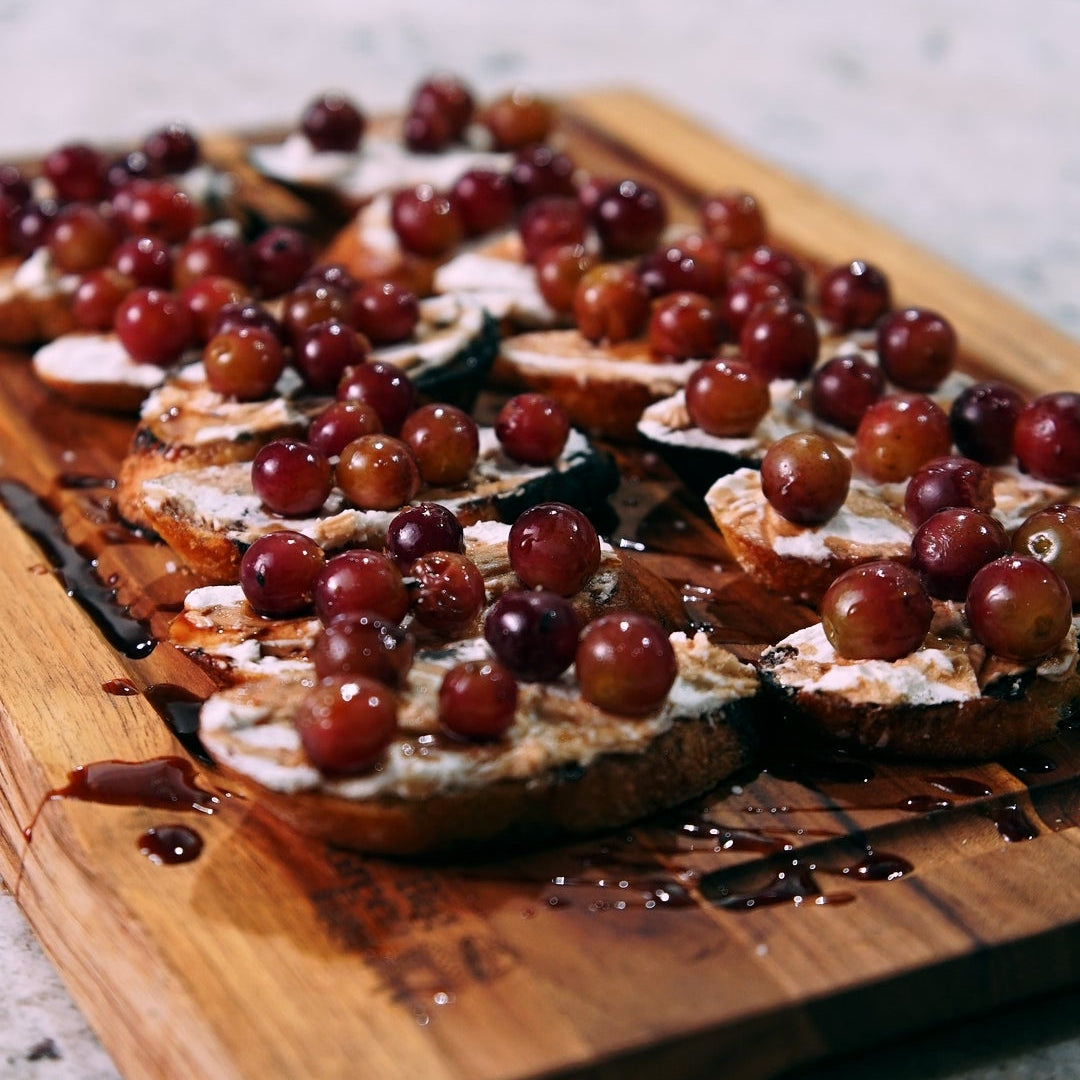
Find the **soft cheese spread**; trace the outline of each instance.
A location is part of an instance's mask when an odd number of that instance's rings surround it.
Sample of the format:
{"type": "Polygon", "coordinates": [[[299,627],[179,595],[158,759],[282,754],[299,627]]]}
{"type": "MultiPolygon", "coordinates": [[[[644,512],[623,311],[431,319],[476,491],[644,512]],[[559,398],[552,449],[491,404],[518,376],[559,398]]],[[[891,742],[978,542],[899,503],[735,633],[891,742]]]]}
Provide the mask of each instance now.
{"type": "Polygon", "coordinates": [[[516,718],[504,738],[491,743],[461,744],[439,735],[435,706],[438,689],[445,672],[456,663],[491,656],[484,639],[470,639],[440,648],[419,651],[400,697],[399,734],[378,766],[366,773],[349,777],[325,777],[307,761],[291,718],[312,680],[256,680],[216,693],[203,706],[200,718],[200,737],[218,760],[269,788],[288,793],[311,790],[356,801],[384,796],[415,798],[489,785],[500,780],[529,781],[561,767],[588,767],[598,756],[614,753],[641,753],[678,721],[703,719],[756,692],[758,682],[753,670],[700,634],[690,637],[680,633],[671,635],[680,673],[664,705],[645,718],[629,719],[604,712],[582,701],[571,671],[553,683],[521,684],[516,718]]]}

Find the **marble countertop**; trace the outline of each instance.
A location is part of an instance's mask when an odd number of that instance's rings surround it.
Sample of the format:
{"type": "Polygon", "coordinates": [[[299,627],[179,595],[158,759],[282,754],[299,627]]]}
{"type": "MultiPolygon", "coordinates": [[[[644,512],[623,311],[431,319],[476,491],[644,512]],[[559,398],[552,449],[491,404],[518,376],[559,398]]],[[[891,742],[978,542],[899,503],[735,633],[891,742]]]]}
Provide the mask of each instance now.
{"type": "MultiPolygon", "coordinates": [[[[420,77],[436,68],[460,73],[484,96],[523,83],[553,94],[606,86],[637,86],[678,107],[749,150],[817,184],[952,262],[1074,337],[1080,335],[1080,5],[1070,0],[1021,5],[1008,0],[921,0],[874,6],[843,0],[752,2],[748,0],[674,0],[663,6],[643,0],[548,0],[537,8],[482,0],[439,6],[415,0],[359,5],[343,0],[308,0],[303,7],[278,0],[189,0],[182,8],[127,0],[0,0],[0,159],[47,150],[68,138],[135,140],[167,118],[182,118],[199,131],[289,122],[317,91],[340,86],[375,110],[397,107],[420,77]]],[[[862,1075],[869,1067],[888,1080],[928,1077],[956,1080],[1039,1080],[1080,1076],[1080,993],[1073,992],[800,1075],[805,1080],[862,1075]]],[[[116,1071],[68,997],[8,893],[0,893],[0,1077],[15,1080],[114,1080],[116,1071]]]]}

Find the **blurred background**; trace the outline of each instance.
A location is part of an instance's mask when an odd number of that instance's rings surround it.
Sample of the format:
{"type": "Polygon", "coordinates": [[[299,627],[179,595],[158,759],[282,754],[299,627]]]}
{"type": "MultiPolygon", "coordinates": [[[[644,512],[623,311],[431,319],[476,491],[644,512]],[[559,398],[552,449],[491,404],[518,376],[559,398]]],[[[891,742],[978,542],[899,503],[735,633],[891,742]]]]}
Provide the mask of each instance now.
{"type": "Polygon", "coordinates": [[[168,5],[129,0],[0,0],[0,155],[47,150],[63,139],[138,139],[166,119],[183,119],[200,130],[291,123],[309,98],[330,87],[346,90],[374,111],[400,106],[416,81],[436,68],[459,73],[486,97],[520,82],[553,93],[632,83],[677,106],[741,145],[838,195],[998,288],[1076,337],[1080,334],[1080,5],[1073,0],[916,0],[884,6],[840,0],[754,2],[750,0],[548,0],[532,6],[484,0],[439,4],[416,0],[305,0],[304,4],[270,0],[195,0],[168,5]]]}
{"type": "MultiPolygon", "coordinates": [[[[418,0],[193,0],[172,4],[125,0],[0,0],[0,160],[43,152],[68,139],[133,142],[168,119],[181,119],[200,131],[293,124],[310,97],[328,88],[344,89],[372,111],[400,107],[416,82],[435,69],[464,76],[484,98],[523,83],[552,96],[597,87],[636,86],[675,106],[741,146],[842,198],[1037,313],[1066,333],[1080,336],[1080,3],[1074,0],[915,0],[889,5],[841,0],[666,0],[550,0],[528,5],[496,0],[433,4],[418,0]]],[[[113,1069],[65,995],[9,897],[0,899],[0,1077],[111,1078],[113,1069]]],[[[1079,1075],[1078,994],[1013,1014],[1006,1026],[993,1018],[874,1059],[878,1075],[1001,1078],[1079,1075]]],[[[819,1075],[864,1075],[862,1063],[819,1075]]]]}

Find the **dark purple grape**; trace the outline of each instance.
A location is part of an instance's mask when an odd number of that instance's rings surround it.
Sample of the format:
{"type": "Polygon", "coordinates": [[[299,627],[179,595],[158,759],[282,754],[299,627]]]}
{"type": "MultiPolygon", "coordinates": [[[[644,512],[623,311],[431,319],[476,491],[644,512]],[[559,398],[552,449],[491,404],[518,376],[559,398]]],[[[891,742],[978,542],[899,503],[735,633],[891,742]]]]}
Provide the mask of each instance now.
{"type": "Polygon", "coordinates": [[[989,513],[972,509],[951,507],[939,511],[924,521],[915,532],[911,543],[912,565],[921,572],[931,595],[941,599],[959,600],[964,598],[971,580],[981,567],[1009,552],[1009,538],[1003,525],[989,513]]]}
{"type": "Polygon", "coordinates": [[[568,599],[546,590],[516,590],[505,593],[493,604],[484,621],[484,636],[499,660],[518,678],[524,681],[551,681],[567,669],[574,660],[579,636],[579,621],[568,599]]]}
{"type": "Polygon", "coordinates": [[[436,551],[465,552],[463,528],[451,510],[439,503],[422,503],[405,508],[393,518],[387,530],[386,545],[387,553],[399,567],[406,568],[423,555],[436,551]]]}
{"type": "Polygon", "coordinates": [[[815,370],[811,383],[811,408],[815,415],[823,421],[853,433],[866,410],[881,398],[885,388],[885,380],[881,369],[857,352],[834,356],[815,370]]]}
{"type": "Polygon", "coordinates": [[[259,614],[269,616],[285,616],[298,614],[312,607],[315,579],[325,563],[325,555],[319,544],[301,533],[282,530],[259,537],[245,552],[240,563],[239,580],[248,604],[259,614]]]}
{"type": "Polygon", "coordinates": [[[963,455],[987,465],[1004,465],[1013,458],[1012,439],[1016,421],[1024,405],[1024,398],[1017,389],[1001,382],[984,382],[970,386],[959,393],[950,409],[949,417],[954,443],[963,455]]]}

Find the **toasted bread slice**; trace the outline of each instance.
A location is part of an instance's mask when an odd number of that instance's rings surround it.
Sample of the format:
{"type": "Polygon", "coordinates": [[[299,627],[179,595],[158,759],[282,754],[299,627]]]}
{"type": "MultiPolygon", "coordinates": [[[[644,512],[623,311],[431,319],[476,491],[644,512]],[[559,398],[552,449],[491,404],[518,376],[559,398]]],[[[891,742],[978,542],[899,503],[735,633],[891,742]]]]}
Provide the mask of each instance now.
{"type": "Polygon", "coordinates": [[[664,363],[654,359],[644,339],[614,344],[594,344],[574,329],[530,332],[507,338],[502,343],[497,367],[507,379],[536,392],[545,394],[562,403],[574,425],[591,434],[625,440],[634,438],[643,411],[652,403],[674,394],[686,381],[696,366],[693,362],[664,363]]]}
{"type": "Polygon", "coordinates": [[[71,306],[78,280],[77,276],[60,274],[53,265],[47,248],[43,246],[22,261],[6,260],[0,266],[0,346],[22,347],[50,340],[76,328],[71,306]]]}
{"type": "MultiPolygon", "coordinates": [[[[897,506],[898,498],[895,492],[885,493],[881,487],[853,479],[847,500],[834,517],[822,525],[812,527],[792,524],[775,511],[762,494],[760,472],[744,467],[718,480],[705,494],[706,505],[734,558],[756,581],[779,593],[816,604],[834,578],[850,567],[875,559],[889,558],[903,561],[909,559],[912,527],[897,506]]],[[[902,506],[902,488],[898,500],[902,506]]]]}
{"type": "Polygon", "coordinates": [[[419,652],[399,696],[399,734],[375,769],[355,776],[329,777],[307,760],[291,720],[312,679],[268,677],[244,682],[209,697],[200,713],[200,739],[230,778],[273,812],[307,834],[353,849],[399,855],[442,854],[461,847],[478,848],[494,841],[587,833],[622,825],[705,792],[748,763],[756,740],[751,705],[758,687],[754,670],[700,634],[693,637],[672,634],[680,672],[666,704],[645,718],[629,719],[603,712],[583,700],[570,673],[551,684],[521,684],[515,720],[505,737],[485,743],[457,743],[441,733],[433,704],[443,675],[456,662],[490,656],[485,641],[473,638],[419,652]]]}
{"type": "MultiPolygon", "coordinates": [[[[139,513],[149,528],[167,542],[192,568],[213,582],[235,581],[243,551],[259,536],[273,530],[292,529],[308,534],[329,551],[349,546],[382,546],[388,525],[398,511],[365,511],[349,507],[335,488],[319,515],[302,519],[287,519],[265,512],[251,486],[249,462],[240,462],[171,472],[142,481],[138,495],[139,513]]],[[[573,431],[561,457],[551,468],[524,466],[505,456],[491,428],[480,428],[480,456],[469,483],[458,489],[425,489],[419,498],[448,505],[464,524],[488,520],[512,521],[521,511],[540,501],[559,500],[587,509],[599,503],[617,486],[617,471],[610,456],[595,451],[584,437],[573,431]]]]}
{"type": "MultiPolygon", "coordinates": [[[[199,587],[188,594],[182,612],[170,623],[170,642],[215,672],[220,681],[234,683],[294,668],[304,662],[321,626],[317,619],[306,616],[268,620],[252,612],[238,584],[199,587]]],[[[644,567],[634,556],[601,543],[601,565],[570,600],[582,625],[608,611],[633,611],[651,616],[669,632],[689,629],[689,620],[679,590],[644,567]]],[[[466,552],[483,576],[485,584],[485,609],[505,592],[522,586],[511,567],[506,545],[511,526],[497,522],[485,522],[464,528],[466,552]]],[[[459,628],[458,637],[481,636],[483,612],[471,623],[459,628]]],[[[411,629],[421,642],[433,636],[414,624],[411,629]]]]}
{"type": "Polygon", "coordinates": [[[991,759],[1026,748],[1053,735],[1062,721],[1080,709],[1080,675],[1077,670],[1076,624],[1056,652],[1031,666],[1018,665],[989,654],[969,636],[958,605],[940,604],[925,646],[898,661],[848,660],[836,656],[819,623],[791,635],[763,654],[760,666],[766,688],[782,697],[789,710],[787,719],[826,737],[892,756],[933,759],[991,759]]]}

